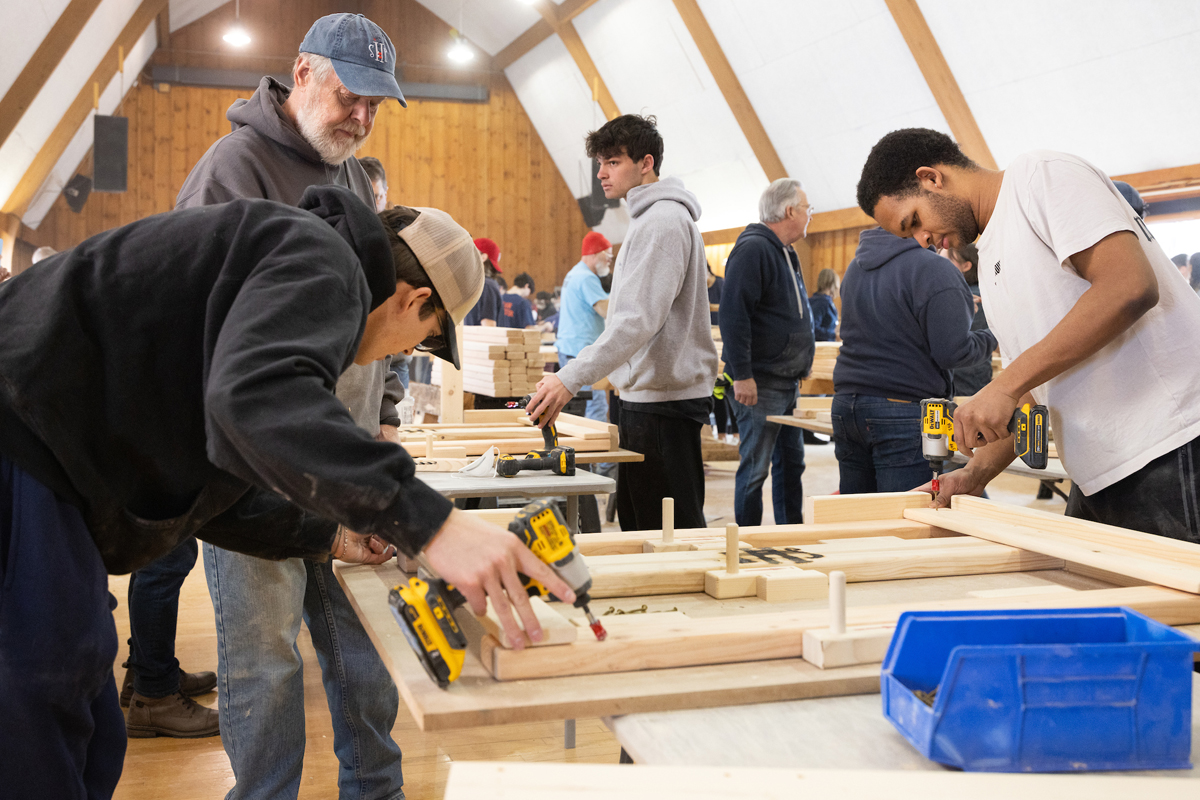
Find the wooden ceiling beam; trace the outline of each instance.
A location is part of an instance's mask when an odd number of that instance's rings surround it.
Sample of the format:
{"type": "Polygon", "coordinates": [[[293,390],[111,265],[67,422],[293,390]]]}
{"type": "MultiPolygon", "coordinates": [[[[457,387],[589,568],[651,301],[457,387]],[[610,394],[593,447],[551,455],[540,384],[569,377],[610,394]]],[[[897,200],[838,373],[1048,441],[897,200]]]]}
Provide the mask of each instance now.
{"type": "Polygon", "coordinates": [[[954,137],[965,154],[977,163],[989,169],[997,169],[997,165],[960,88],[918,5],[917,0],[884,0],[928,85],[954,137]]]}
{"type": "Polygon", "coordinates": [[[96,10],[100,0],[71,0],[0,102],[0,146],[5,142],[75,41],[84,26],[96,10]]]}
{"type": "MultiPolygon", "coordinates": [[[[543,17],[543,21],[550,26],[563,42],[592,91],[594,100],[599,103],[606,119],[611,120],[620,115],[619,109],[572,22],[551,0],[539,0],[533,5],[543,17]]],[[[579,2],[574,5],[585,5],[579,2]]]]}
{"type": "Polygon", "coordinates": [[[556,32],[555,26],[568,23],[599,0],[566,0],[560,5],[553,7],[553,21],[548,20],[540,7],[537,9],[543,14],[543,19],[522,33],[508,45],[496,54],[492,62],[501,72],[556,32]]]}
{"type": "Polygon", "coordinates": [[[1112,176],[1112,181],[1120,180],[1128,183],[1141,193],[1155,193],[1164,194],[1188,191],[1200,185],[1200,163],[1178,167],[1112,176]]]}
{"type": "Polygon", "coordinates": [[[674,0],[674,4],[699,50],[762,168],[770,182],[787,176],[787,172],[766,131],[696,0],[674,0]]]}
{"type": "Polygon", "coordinates": [[[93,84],[99,83],[102,91],[117,73],[119,46],[128,54],[138,40],[168,4],[168,0],[143,0],[46,141],[0,211],[23,216],[29,205],[78,130],[87,120],[93,106],[93,84]]]}

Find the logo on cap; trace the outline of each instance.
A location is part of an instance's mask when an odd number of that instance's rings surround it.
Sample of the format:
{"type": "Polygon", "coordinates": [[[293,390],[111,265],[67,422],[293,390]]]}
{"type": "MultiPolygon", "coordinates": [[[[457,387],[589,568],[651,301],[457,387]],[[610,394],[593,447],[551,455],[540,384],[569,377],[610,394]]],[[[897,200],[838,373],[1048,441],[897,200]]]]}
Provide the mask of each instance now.
{"type": "Polygon", "coordinates": [[[375,38],[368,47],[369,52],[372,58],[382,63],[386,62],[387,50],[386,45],[375,38]]]}

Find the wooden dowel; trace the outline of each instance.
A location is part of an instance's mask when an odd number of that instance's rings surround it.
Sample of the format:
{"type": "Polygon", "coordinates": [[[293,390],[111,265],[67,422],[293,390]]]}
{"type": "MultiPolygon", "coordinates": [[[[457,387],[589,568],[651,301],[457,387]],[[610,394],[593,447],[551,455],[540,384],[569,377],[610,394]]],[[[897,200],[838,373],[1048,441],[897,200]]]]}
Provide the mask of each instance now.
{"type": "Polygon", "coordinates": [[[671,497],[664,497],[662,503],[662,543],[668,544],[673,542],[674,530],[674,499],[671,497]]]}
{"type": "Polygon", "coordinates": [[[829,573],[830,629],[836,635],[843,635],[846,630],[846,608],[845,604],[846,576],[845,572],[836,570],[829,573]]]}
{"type": "Polygon", "coordinates": [[[434,435],[432,431],[428,431],[425,438],[426,450],[425,455],[428,459],[433,457],[433,449],[434,435]]]}
{"type": "Polygon", "coordinates": [[[726,535],[727,557],[726,572],[731,575],[738,574],[740,561],[738,525],[734,523],[729,523],[726,527],[726,535]]]}

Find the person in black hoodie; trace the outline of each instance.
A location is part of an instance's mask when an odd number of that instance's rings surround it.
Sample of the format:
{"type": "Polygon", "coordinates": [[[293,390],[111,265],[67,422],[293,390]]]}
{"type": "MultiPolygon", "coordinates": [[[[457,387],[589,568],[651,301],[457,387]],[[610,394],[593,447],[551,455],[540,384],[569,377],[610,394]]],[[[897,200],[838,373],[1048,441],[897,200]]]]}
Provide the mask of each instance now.
{"type": "Polygon", "coordinates": [[[989,360],[997,342],[988,330],[970,330],[975,310],[972,295],[959,270],[947,259],[921,247],[913,240],[896,237],[879,227],[861,232],[857,251],[842,281],[842,344],[834,372],[835,395],[831,407],[835,449],[840,475],[840,493],[849,494],[913,490],[929,480],[929,466],[922,456],[920,437],[920,400],[953,396],[952,370],[989,360]]]}
{"type": "Polygon", "coordinates": [[[735,515],[738,525],[759,525],[762,517],[762,485],[772,464],[773,451],[780,447],[772,477],[772,496],[776,523],[802,523],[804,451],[799,429],[766,422],[766,416],[793,413],[800,379],[810,371],[815,348],[811,312],[793,243],[805,236],[812,211],[799,180],[784,178],[773,182],[759,198],[760,223],[750,224],[740,235],[727,260],[719,317],[726,371],[733,379],[732,410],[738,426],[740,463],[735,479],[735,515]]]}
{"type": "Polygon", "coordinates": [[[357,425],[333,391],[345,368],[418,347],[459,364],[454,338],[442,338],[471,308],[482,289],[482,271],[468,233],[436,209],[373,211],[344,188],[312,187],[297,208],[262,200],[241,200],[154,216],[94,237],[0,285],[0,326],[8,333],[0,357],[0,719],[0,772],[12,797],[109,797],[119,779],[126,740],[112,668],[118,645],[105,575],[131,572],[170,551],[188,535],[257,557],[382,562],[397,548],[413,557],[421,551],[439,574],[458,587],[480,614],[489,595],[515,639],[522,639],[509,609],[515,605],[528,630],[540,630],[523,591],[506,596],[501,587],[520,587],[517,568],[566,600],[574,593],[509,533],[471,518],[416,478],[414,462],[401,447],[376,439],[357,425]],[[79,387],[87,387],[89,414],[79,414],[79,387]]]}

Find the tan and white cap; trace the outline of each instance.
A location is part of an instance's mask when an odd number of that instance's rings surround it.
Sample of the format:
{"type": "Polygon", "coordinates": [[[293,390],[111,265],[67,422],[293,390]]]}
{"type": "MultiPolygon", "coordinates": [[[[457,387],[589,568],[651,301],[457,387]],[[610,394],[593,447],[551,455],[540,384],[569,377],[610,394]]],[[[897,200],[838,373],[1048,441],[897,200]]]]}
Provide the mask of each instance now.
{"type": "MultiPolygon", "coordinates": [[[[484,284],[484,270],[480,255],[469,233],[442,210],[431,208],[413,208],[420,213],[413,222],[398,232],[399,237],[408,245],[430,279],[454,326],[459,325],[480,298],[484,284]]],[[[453,363],[456,368],[461,369],[456,332],[452,329],[443,331],[447,346],[431,354],[453,363]]]]}

